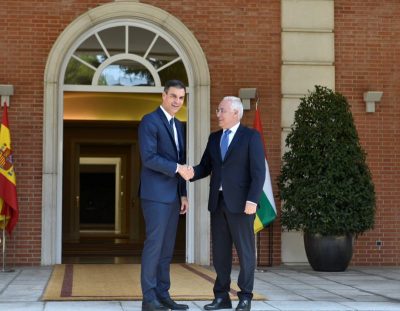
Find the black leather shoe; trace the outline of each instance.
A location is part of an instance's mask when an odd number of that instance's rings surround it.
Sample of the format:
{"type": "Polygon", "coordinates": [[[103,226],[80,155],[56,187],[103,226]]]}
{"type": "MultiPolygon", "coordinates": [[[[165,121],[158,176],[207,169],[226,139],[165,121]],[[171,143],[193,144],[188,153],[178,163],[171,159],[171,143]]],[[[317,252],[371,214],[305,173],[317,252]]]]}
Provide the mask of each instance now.
{"type": "Polygon", "coordinates": [[[236,308],[236,311],[250,311],[251,309],[251,300],[249,299],[241,299],[238,304],[236,308]]]}
{"type": "Polygon", "coordinates": [[[169,297],[167,298],[162,298],[164,299],[159,298],[160,303],[166,307],[172,310],[185,310],[189,308],[189,306],[185,304],[179,304],[177,303],[169,297]]]}
{"type": "Polygon", "coordinates": [[[169,308],[160,303],[161,302],[156,299],[150,302],[142,302],[142,311],[164,311],[169,310],[169,308]]]}
{"type": "Polygon", "coordinates": [[[204,310],[215,310],[226,309],[230,309],[232,308],[232,304],[230,299],[219,298],[215,298],[212,303],[208,304],[207,303],[204,307],[204,310]]]}

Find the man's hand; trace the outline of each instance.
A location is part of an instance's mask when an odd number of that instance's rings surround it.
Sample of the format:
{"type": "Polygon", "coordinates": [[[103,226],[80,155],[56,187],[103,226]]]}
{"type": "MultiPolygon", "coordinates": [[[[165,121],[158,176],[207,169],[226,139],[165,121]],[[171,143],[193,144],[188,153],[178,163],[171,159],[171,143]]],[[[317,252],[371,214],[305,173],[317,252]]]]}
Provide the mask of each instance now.
{"type": "Polygon", "coordinates": [[[185,196],[181,197],[181,203],[180,214],[185,214],[187,211],[189,206],[188,202],[187,197],[183,197],[185,196]]]}
{"type": "Polygon", "coordinates": [[[185,165],[182,165],[178,164],[178,172],[182,177],[183,178],[187,181],[193,178],[194,176],[194,172],[193,167],[185,165]]]}
{"type": "Polygon", "coordinates": [[[257,205],[257,204],[247,201],[246,200],[245,212],[244,210],[245,214],[252,214],[256,213],[257,205]]]}

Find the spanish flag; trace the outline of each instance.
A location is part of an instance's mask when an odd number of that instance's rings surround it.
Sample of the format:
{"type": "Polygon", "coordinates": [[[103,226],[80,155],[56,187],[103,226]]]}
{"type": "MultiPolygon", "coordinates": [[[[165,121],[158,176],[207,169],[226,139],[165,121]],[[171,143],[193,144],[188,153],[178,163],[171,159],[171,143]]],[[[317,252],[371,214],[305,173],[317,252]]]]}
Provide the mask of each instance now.
{"type": "Polygon", "coordinates": [[[253,127],[259,132],[263,140],[264,148],[265,159],[266,173],[266,177],[264,182],[263,191],[261,198],[259,202],[259,207],[257,210],[255,219],[254,224],[254,232],[257,233],[269,224],[273,222],[277,218],[277,213],[273,196],[271,180],[270,176],[268,163],[266,158],[265,145],[262,128],[261,121],[258,108],[256,108],[254,123],[253,127]]]}
{"type": "Polygon", "coordinates": [[[18,208],[16,186],[16,178],[14,170],[12,153],[11,142],[11,138],[8,123],[7,105],[4,104],[1,127],[0,130],[0,228],[5,229],[10,235],[17,222],[19,213],[18,212],[18,208]]]}

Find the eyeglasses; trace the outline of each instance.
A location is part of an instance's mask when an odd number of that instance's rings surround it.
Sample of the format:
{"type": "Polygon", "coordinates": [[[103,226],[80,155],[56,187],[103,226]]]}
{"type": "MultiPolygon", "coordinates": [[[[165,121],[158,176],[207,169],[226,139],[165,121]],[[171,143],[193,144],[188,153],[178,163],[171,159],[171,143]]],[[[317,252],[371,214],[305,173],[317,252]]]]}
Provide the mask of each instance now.
{"type": "Polygon", "coordinates": [[[215,114],[219,114],[219,113],[223,114],[227,112],[227,111],[222,108],[217,108],[215,112],[217,113],[215,114]]]}
{"type": "MultiPolygon", "coordinates": [[[[215,111],[217,115],[220,114],[224,114],[230,112],[229,110],[225,110],[224,108],[217,108],[215,111]]],[[[231,110],[235,115],[237,112],[237,110],[231,110]]]]}

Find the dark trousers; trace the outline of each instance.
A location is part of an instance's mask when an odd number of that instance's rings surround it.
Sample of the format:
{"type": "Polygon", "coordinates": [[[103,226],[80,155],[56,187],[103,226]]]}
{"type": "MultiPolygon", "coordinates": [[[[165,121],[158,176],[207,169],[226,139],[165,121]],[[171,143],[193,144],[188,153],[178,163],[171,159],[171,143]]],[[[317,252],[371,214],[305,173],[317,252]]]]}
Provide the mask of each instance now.
{"type": "Polygon", "coordinates": [[[213,263],[217,274],[217,278],[214,285],[214,294],[216,298],[227,298],[229,293],[231,280],[230,277],[232,265],[232,246],[234,243],[240,262],[240,271],[238,281],[238,285],[241,291],[238,293],[239,299],[252,299],[253,295],[252,293],[254,284],[255,258],[255,244],[254,223],[255,215],[248,215],[244,213],[232,213],[227,210],[222,192],[219,197],[219,201],[217,210],[211,214],[212,247],[213,255],[213,263]]]}
{"type": "Polygon", "coordinates": [[[180,203],[178,198],[172,203],[168,204],[141,199],[141,204],[145,221],[146,229],[146,237],[142,254],[141,267],[141,284],[144,302],[148,302],[152,301],[156,298],[168,298],[170,285],[170,265],[173,255],[180,209],[180,203]]]}

